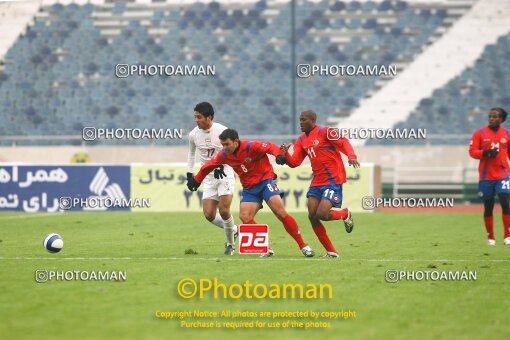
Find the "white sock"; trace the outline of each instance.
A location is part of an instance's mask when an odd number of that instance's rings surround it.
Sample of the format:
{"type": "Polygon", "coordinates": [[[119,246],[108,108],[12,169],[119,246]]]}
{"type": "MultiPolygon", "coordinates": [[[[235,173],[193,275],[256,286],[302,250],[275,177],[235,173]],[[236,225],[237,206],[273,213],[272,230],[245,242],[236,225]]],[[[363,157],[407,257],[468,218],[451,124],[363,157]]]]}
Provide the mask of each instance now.
{"type": "Polygon", "coordinates": [[[230,215],[229,219],[225,220],[223,220],[224,225],[227,227],[233,228],[235,226],[234,221],[234,219],[232,215],[230,215]]]}
{"type": "Polygon", "coordinates": [[[231,215],[228,220],[223,220],[225,233],[226,235],[227,243],[233,245],[234,245],[234,232],[235,234],[234,225],[234,220],[232,215],[231,215]]]}
{"type": "Polygon", "coordinates": [[[224,228],[224,224],[223,220],[218,212],[217,212],[215,217],[213,221],[210,222],[220,228],[224,228]]]}

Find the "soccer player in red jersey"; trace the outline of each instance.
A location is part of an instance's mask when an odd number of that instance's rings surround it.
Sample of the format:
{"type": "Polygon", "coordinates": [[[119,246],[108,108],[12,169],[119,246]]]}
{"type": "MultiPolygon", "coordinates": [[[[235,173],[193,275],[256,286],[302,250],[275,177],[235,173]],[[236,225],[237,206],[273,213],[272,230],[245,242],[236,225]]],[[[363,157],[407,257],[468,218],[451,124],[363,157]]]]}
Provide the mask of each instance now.
{"type": "Polygon", "coordinates": [[[325,257],[338,258],[338,253],[328,236],[326,230],[321,221],[343,220],[346,231],[350,233],[354,226],[350,209],[335,210],[331,208],[340,208],[342,203],[342,184],[346,182],[346,173],[340,153],[347,155],[349,164],[356,168],[360,166],[355,153],[349,141],[338,134],[338,130],[316,125],[317,115],[312,109],[301,113],[300,118],[300,126],[303,133],[295,143],[292,156],[288,152],[290,145],[282,145],[281,149],[286,152],[284,156],[277,157],[277,164],[288,164],[291,168],[299,166],[308,155],[312,166],[313,178],[307,194],[309,219],[318,238],[327,251],[325,257]]]}
{"type": "Polygon", "coordinates": [[[474,132],[470,143],[469,152],[471,157],[480,160],[479,167],[479,187],[478,192],[484,202],[484,221],[488,239],[488,245],[495,245],[493,218],[494,196],[498,196],[502,209],[502,217],[504,229],[504,245],[510,245],[510,209],[509,205],[510,199],[510,167],[508,161],[508,152],[510,135],[506,129],[500,126],[506,120],[507,112],[501,108],[492,108],[489,113],[488,120],[489,125],[474,132]]]}
{"type": "MultiPolygon", "coordinates": [[[[293,217],[286,212],[279,190],[275,182],[276,175],[268,158],[267,153],[276,156],[283,154],[277,145],[268,142],[250,141],[241,141],[236,130],[226,129],[218,136],[224,149],[203,165],[197,175],[188,179],[187,187],[192,191],[196,191],[206,176],[215,169],[224,164],[230,165],[239,176],[243,189],[240,207],[240,218],[244,224],[257,224],[254,220],[255,215],[262,206],[263,199],[275,215],[283,224],[287,232],[294,238],[305,257],[311,257],[315,255],[313,251],[303,240],[297,223],[293,217]]],[[[274,255],[274,251],[271,249],[261,257],[269,257],[274,255]]]]}

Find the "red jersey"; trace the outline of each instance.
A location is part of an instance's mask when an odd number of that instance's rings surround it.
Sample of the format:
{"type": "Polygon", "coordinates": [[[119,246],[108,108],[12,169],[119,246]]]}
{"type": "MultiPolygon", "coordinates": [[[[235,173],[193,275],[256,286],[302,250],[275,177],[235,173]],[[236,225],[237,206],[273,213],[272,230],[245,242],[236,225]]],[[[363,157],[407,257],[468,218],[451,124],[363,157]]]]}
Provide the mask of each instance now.
{"type": "Polygon", "coordinates": [[[470,142],[469,153],[472,158],[480,159],[479,168],[479,180],[501,180],[509,177],[510,171],[508,160],[508,151],[510,135],[506,129],[501,127],[496,131],[494,131],[487,126],[476,131],[475,131],[470,142]],[[499,151],[495,158],[490,158],[482,155],[484,150],[489,150],[491,149],[498,149],[499,151]]]}
{"type": "Polygon", "coordinates": [[[344,153],[350,159],[358,159],[348,139],[344,138],[329,138],[327,132],[328,128],[317,125],[308,133],[304,133],[299,137],[294,146],[293,155],[286,154],[288,165],[293,168],[299,166],[307,155],[310,159],[313,175],[311,186],[320,186],[334,184],[342,184],[346,182],[346,174],[340,152],[344,153]]]}
{"type": "Polygon", "coordinates": [[[277,145],[269,142],[251,141],[240,141],[239,147],[235,153],[229,155],[223,150],[216,155],[216,157],[210,160],[203,165],[198,173],[195,177],[196,181],[201,183],[210,172],[220,165],[225,164],[230,165],[239,176],[243,188],[248,189],[265,180],[270,179],[275,179],[276,177],[272,166],[267,155],[268,153],[276,156],[283,153],[277,145]]]}

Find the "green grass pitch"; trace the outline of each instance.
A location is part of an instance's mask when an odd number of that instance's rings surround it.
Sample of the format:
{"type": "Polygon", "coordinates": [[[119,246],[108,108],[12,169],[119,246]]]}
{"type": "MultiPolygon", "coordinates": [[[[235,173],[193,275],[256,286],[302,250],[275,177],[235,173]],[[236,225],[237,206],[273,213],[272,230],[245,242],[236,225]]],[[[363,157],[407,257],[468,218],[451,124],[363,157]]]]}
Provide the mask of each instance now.
{"type": "MultiPolygon", "coordinates": [[[[510,332],[508,313],[510,306],[510,246],[503,246],[500,215],[496,215],[497,247],[487,247],[481,213],[461,213],[411,213],[356,214],[353,234],[346,234],[341,222],[326,222],[329,235],[342,254],[340,260],[304,258],[278,221],[270,213],[259,214],[256,221],[270,224],[270,242],[277,255],[271,259],[261,259],[247,255],[223,256],[224,232],[210,224],[199,213],[71,213],[52,215],[0,214],[0,333],[4,339],[54,338],[126,338],[141,339],[234,337],[243,339],[269,336],[279,339],[397,338],[476,339],[505,338],[510,332]],[[179,320],[155,318],[156,310],[163,311],[323,311],[356,311],[356,318],[332,320],[328,329],[183,329],[179,320]],[[185,277],[218,279],[223,284],[243,283],[247,280],[255,283],[330,283],[333,287],[333,299],[301,299],[264,300],[199,298],[183,299],[177,295],[177,283],[185,277]],[[39,269],[64,271],[105,270],[127,271],[127,282],[84,282],[80,281],[36,283],[34,272],[39,269]],[[387,284],[384,273],[390,269],[413,271],[477,271],[477,281],[405,281],[387,284]],[[44,236],[53,232],[61,234],[66,244],[60,254],[50,254],[41,247],[44,236]],[[187,248],[195,250],[197,255],[184,255],[187,248]]],[[[295,214],[305,239],[320,256],[324,253],[304,214],[295,214]]]]}

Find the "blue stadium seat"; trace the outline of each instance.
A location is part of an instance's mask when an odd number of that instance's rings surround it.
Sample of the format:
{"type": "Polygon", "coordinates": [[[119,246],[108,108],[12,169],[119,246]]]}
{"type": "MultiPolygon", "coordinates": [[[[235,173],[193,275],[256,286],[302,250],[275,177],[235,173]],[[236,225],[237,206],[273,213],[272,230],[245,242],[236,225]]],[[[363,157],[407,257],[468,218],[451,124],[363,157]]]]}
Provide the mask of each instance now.
{"type": "Polygon", "coordinates": [[[126,8],[126,3],[122,2],[115,2],[112,12],[115,14],[121,14],[125,12],[126,8]]]}
{"type": "Polygon", "coordinates": [[[208,4],[207,9],[212,12],[215,12],[219,10],[220,8],[220,4],[218,2],[214,1],[213,1],[208,4]]]}
{"type": "Polygon", "coordinates": [[[392,2],[388,0],[383,0],[378,7],[378,10],[383,11],[389,11],[393,9],[393,7],[392,2]]]}
{"type": "Polygon", "coordinates": [[[348,11],[354,12],[362,9],[362,6],[360,2],[355,0],[347,3],[347,7],[348,11]]]}
{"type": "Polygon", "coordinates": [[[262,11],[266,9],[267,8],[267,4],[266,1],[262,0],[260,1],[258,1],[255,5],[255,9],[259,11],[262,11]]]}
{"type": "MultiPolygon", "coordinates": [[[[476,129],[486,124],[486,113],[493,106],[509,107],[510,99],[506,85],[509,81],[509,76],[505,73],[500,73],[503,68],[509,66],[506,58],[494,58],[496,51],[504,50],[508,43],[510,37],[506,36],[495,43],[486,47],[482,55],[472,68],[467,69],[461,74],[450,81],[443,87],[434,91],[430,97],[421,100],[416,111],[403,122],[403,126],[415,127],[417,122],[426,122],[427,128],[435,133],[458,134],[470,134],[476,129]],[[466,119],[466,113],[482,110],[481,114],[466,119]],[[474,87],[467,88],[464,87],[467,82],[474,84],[474,87]],[[491,69],[496,71],[497,78],[490,74],[491,69]],[[493,85],[496,81],[499,85],[493,85]]],[[[446,142],[441,140],[434,140],[430,143],[441,144],[446,142]]],[[[454,140],[447,143],[451,144],[462,142],[454,140]]]]}
{"type": "MultiPolygon", "coordinates": [[[[149,25],[156,26],[171,24],[168,33],[155,40],[148,30],[146,21],[132,20],[110,43],[90,16],[96,5],[57,4],[49,7],[51,26],[38,19],[8,51],[6,57],[11,60],[0,73],[0,108],[7,113],[0,116],[0,132],[23,134],[79,134],[82,124],[92,121],[102,126],[114,126],[117,122],[130,126],[141,124],[164,124],[169,120],[183,126],[192,126],[192,118],[181,113],[190,111],[198,93],[207,93],[208,100],[219,107],[221,123],[238,128],[242,134],[289,134],[292,130],[290,85],[295,66],[290,63],[290,4],[272,7],[275,17],[268,19],[264,12],[269,7],[266,1],[243,4],[243,10],[228,3],[193,3],[182,8],[156,9],[149,18],[149,25]],[[116,64],[156,63],[163,64],[177,62],[190,65],[204,63],[216,65],[217,73],[215,77],[146,77],[114,78],[116,64]],[[258,107],[263,111],[256,118],[227,114],[233,112],[250,112],[258,107]],[[59,59],[54,52],[58,47],[66,51],[59,59]],[[51,84],[58,81],[63,86],[57,90],[51,88],[51,84]],[[222,27],[221,37],[210,33],[222,27]]],[[[434,13],[422,11],[417,14],[412,4],[402,1],[323,1],[314,2],[296,2],[296,62],[301,63],[318,63],[329,64],[394,62],[397,56],[414,57],[449,13],[440,7],[434,13]],[[370,31],[366,36],[354,36],[346,43],[333,42],[322,32],[326,30],[356,30],[360,28],[370,31]],[[382,11],[396,19],[394,24],[379,25],[373,11],[382,11]],[[416,33],[414,41],[401,33],[408,28],[416,33]],[[352,17],[343,16],[342,11],[357,13],[352,17]],[[380,45],[386,52],[372,51],[380,45]]],[[[433,127],[436,122],[423,114],[451,119],[461,128],[468,124],[459,124],[458,113],[449,106],[454,102],[460,110],[469,110],[475,105],[487,105],[496,102],[506,105],[510,88],[505,72],[510,66],[506,57],[510,52],[508,38],[498,40],[498,46],[491,52],[501,62],[477,67],[457,82],[452,82],[451,87],[459,88],[469,80],[475,82],[481,91],[460,92],[454,89],[441,90],[432,104],[419,107],[411,122],[423,122],[433,127]],[[501,74],[496,81],[491,81],[494,74],[501,74]],[[454,95],[463,100],[451,100],[454,95]]],[[[297,79],[297,108],[313,107],[324,117],[339,108],[350,111],[356,108],[360,100],[374,87],[377,77],[348,78],[340,80],[335,77],[314,77],[307,79],[297,79]]],[[[109,2],[108,7],[96,6],[116,16],[124,15],[129,10],[125,2],[109,2]]]]}

